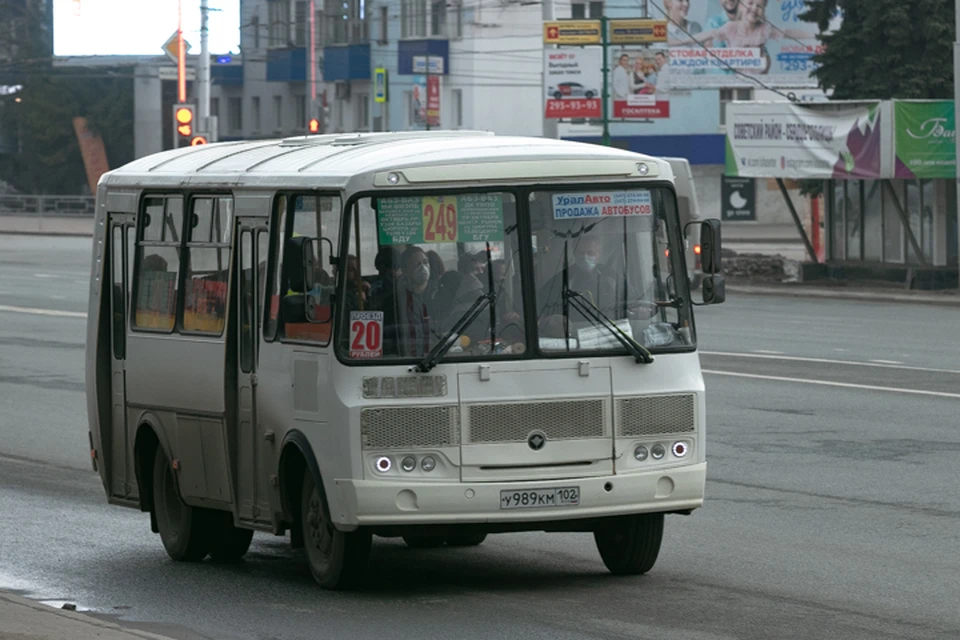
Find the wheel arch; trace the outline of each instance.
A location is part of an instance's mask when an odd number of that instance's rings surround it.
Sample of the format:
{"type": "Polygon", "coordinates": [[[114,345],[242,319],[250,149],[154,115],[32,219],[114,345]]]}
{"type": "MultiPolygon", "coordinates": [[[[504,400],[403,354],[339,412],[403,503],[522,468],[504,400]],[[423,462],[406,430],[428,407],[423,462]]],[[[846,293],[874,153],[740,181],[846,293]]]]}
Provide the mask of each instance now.
{"type": "Polygon", "coordinates": [[[154,508],[153,483],[153,475],[156,453],[158,449],[162,450],[168,459],[172,457],[160,419],[148,411],[139,418],[134,443],[134,461],[135,475],[138,487],[139,505],[141,511],[151,513],[151,527],[154,533],[158,532],[154,508]]]}
{"type": "Polygon", "coordinates": [[[310,472],[317,487],[324,487],[322,475],[314,453],[307,437],[300,430],[292,430],[283,438],[278,468],[279,488],[282,512],[285,523],[295,530],[295,523],[299,521],[300,503],[300,494],[302,489],[303,473],[310,472]]]}

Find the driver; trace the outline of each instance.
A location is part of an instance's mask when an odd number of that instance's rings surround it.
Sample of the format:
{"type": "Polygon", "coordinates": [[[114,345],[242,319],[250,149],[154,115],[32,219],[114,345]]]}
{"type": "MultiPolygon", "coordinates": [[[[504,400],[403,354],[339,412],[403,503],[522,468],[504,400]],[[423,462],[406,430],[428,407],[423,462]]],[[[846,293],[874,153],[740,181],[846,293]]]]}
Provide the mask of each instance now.
{"type": "MultiPolygon", "coordinates": [[[[599,237],[586,235],[578,239],[573,246],[574,260],[568,265],[568,286],[570,290],[580,293],[587,303],[591,303],[610,319],[615,320],[618,301],[615,279],[607,274],[600,264],[603,246],[599,237]]],[[[563,263],[558,266],[558,273],[549,279],[542,288],[538,297],[542,331],[545,337],[563,338],[563,263]]],[[[569,312],[571,321],[578,324],[590,322],[571,306],[569,312]]]]}
{"type": "Polygon", "coordinates": [[[432,299],[428,291],[430,271],[429,260],[424,250],[412,244],[400,256],[401,276],[396,282],[396,289],[389,292],[383,304],[384,316],[384,346],[386,352],[397,354],[403,357],[424,357],[431,349],[431,332],[436,333],[432,299]]]}

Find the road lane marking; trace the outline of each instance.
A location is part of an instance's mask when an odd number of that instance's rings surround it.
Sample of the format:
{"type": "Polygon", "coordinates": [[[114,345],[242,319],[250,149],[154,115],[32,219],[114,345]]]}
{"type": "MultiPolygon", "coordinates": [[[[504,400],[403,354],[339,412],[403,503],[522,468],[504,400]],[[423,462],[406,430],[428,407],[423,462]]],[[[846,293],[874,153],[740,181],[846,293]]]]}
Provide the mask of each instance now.
{"type": "Polygon", "coordinates": [[[62,277],[54,274],[39,273],[35,273],[32,277],[46,279],[62,277]]]}
{"type": "Polygon", "coordinates": [[[755,350],[751,353],[769,355],[784,355],[784,352],[771,350],[755,350]]]}
{"type": "Polygon", "coordinates": [[[883,368],[940,373],[956,374],[960,375],[960,370],[920,367],[901,364],[892,364],[896,361],[868,361],[870,362],[790,356],[778,356],[756,353],[700,351],[700,355],[727,357],[763,359],[816,363],[821,364],[834,364],[878,368],[883,368]]]}
{"type": "Polygon", "coordinates": [[[66,311],[62,310],[10,306],[6,305],[0,305],[0,312],[6,312],[46,316],[77,318],[86,318],[87,314],[83,312],[66,311]]]}
{"type": "Polygon", "coordinates": [[[902,365],[905,363],[902,361],[887,360],[877,359],[872,359],[868,362],[887,365],[902,365]]]}
{"type": "Polygon", "coordinates": [[[880,391],[947,398],[960,400],[960,394],[925,390],[909,389],[829,381],[787,377],[708,370],[703,370],[702,373],[712,375],[747,378],[770,381],[787,382],[863,390],[874,391],[880,391]]]}

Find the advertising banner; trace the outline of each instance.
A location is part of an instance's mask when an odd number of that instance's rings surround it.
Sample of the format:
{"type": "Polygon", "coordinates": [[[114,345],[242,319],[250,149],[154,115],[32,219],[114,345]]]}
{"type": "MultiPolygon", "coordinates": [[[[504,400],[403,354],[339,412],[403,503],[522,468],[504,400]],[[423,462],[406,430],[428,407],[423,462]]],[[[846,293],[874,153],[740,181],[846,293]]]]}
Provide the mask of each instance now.
{"type": "Polygon", "coordinates": [[[726,172],[727,176],[809,179],[848,179],[857,178],[874,179],[884,177],[883,157],[885,152],[882,126],[890,127],[888,123],[881,123],[881,115],[890,113],[878,103],[859,105],[837,105],[842,110],[821,110],[786,102],[732,104],[727,105],[727,131],[726,172]]]}
{"type": "Polygon", "coordinates": [[[600,118],[602,114],[601,92],[602,86],[602,56],[600,48],[585,48],[587,49],[544,50],[544,77],[546,98],[545,117],[552,119],[587,118],[600,118]]]}
{"type": "Polygon", "coordinates": [[[601,20],[563,20],[565,21],[545,22],[543,26],[544,44],[564,45],[595,44],[601,44],[601,20]]]}
{"type": "Polygon", "coordinates": [[[380,199],[378,207],[378,225],[380,244],[492,242],[502,241],[504,236],[503,213],[503,199],[501,194],[461,194],[453,196],[395,197],[380,199]]]}
{"type": "Polygon", "coordinates": [[[667,20],[635,19],[618,19],[608,21],[609,39],[610,44],[640,44],[663,43],[667,42],[667,20]]]}
{"type": "Polygon", "coordinates": [[[413,75],[412,102],[414,128],[424,128],[428,123],[431,127],[440,126],[440,76],[413,75]]]}
{"type": "Polygon", "coordinates": [[[612,103],[609,113],[612,120],[632,120],[661,119],[670,117],[670,105],[668,93],[665,88],[665,81],[668,74],[668,60],[666,48],[643,48],[629,49],[611,48],[609,87],[612,103]]]}
{"type": "Polygon", "coordinates": [[[908,179],[945,178],[952,179],[956,176],[955,117],[954,101],[910,102],[894,101],[895,131],[895,177],[908,179]]]}
{"type": "MultiPolygon", "coordinates": [[[[670,52],[669,86],[676,88],[754,87],[754,82],[732,70],[756,76],[769,86],[784,88],[817,87],[817,82],[811,75],[817,66],[812,57],[823,49],[817,38],[818,25],[799,19],[806,10],[806,0],[676,0],[663,3],[669,18],[668,41],[670,52]]],[[[835,30],[841,21],[837,16],[827,31],[835,30]]]]}

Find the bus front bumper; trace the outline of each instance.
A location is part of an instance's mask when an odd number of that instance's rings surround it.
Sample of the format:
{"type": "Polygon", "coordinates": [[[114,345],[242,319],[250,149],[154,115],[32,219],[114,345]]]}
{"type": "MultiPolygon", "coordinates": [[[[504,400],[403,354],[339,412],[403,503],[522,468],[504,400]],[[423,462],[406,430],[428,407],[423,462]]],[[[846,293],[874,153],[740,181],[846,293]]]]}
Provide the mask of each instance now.
{"type": "Polygon", "coordinates": [[[596,477],[543,481],[496,483],[456,482],[413,482],[357,480],[348,479],[336,480],[340,507],[331,513],[339,529],[350,530],[360,526],[508,523],[529,523],[598,518],[648,512],[686,511],[702,506],[705,486],[706,462],[653,471],[596,477]],[[579,491],[579,505],[570,506],[505,509],[501,507],[501,493],[545,489],[559,489],[577,487],[579,491]]]}

